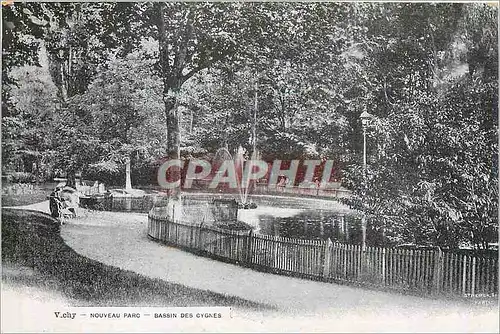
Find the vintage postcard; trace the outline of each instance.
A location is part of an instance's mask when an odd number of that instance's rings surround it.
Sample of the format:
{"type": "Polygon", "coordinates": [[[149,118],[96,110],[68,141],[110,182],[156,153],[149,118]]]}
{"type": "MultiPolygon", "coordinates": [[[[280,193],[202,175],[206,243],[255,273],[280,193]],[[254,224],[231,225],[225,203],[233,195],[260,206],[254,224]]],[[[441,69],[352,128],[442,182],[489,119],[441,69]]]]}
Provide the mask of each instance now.
{"type": "Polygon", "coordinates": [[[498,332],[498,2],[40,2],[2,1],[2,228],[1,333],[32,332],[103,333],[134,332],[498,332]]]}

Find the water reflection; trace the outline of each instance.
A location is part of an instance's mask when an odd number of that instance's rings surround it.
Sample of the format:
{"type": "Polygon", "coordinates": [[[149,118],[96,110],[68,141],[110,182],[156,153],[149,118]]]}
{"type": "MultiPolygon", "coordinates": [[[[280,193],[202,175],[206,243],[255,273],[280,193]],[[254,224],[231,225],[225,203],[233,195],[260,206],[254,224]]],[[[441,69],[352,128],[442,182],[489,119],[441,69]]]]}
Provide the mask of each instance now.
{"type": "Polygon", "coordinates": [[[352,215],[339,213],[326,210],[305,210],[297,214],[289,217],[278,217],[268,214],[259,215],[259,224],[258,233],[263,234],[302,239],[326,239],[330,238],[333,241],[356,243],[360,241],[361,233],[360,219],[352,215]]]}

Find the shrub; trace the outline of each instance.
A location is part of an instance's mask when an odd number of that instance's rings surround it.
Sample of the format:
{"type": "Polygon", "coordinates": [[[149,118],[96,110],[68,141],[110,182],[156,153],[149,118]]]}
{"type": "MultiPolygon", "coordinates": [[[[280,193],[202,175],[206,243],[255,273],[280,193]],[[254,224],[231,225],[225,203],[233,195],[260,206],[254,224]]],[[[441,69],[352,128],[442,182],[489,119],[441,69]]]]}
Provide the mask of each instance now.
{"type": "Polygon", "coordinates": [[[248,231],[253,229],[253,227],[247,223],[237,220],[239,221],[233,222],[218,222],[214,224],[214,226],[225,229],[239,231],[248,231]]]}
{"type": "Polygon", "coordinates": [[[36,177],[34,174],[27,172],[14,172],[7,177],[7,181],[13,183],[32,183],[36,182],[36,177]]]}

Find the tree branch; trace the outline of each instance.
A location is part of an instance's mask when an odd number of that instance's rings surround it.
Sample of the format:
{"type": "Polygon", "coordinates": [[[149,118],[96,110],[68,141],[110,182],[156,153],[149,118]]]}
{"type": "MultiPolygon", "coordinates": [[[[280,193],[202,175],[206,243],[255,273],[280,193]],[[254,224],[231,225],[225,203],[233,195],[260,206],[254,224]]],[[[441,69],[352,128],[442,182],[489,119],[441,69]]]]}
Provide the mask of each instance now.
{"type": "Polygon", "coordinates": [[[174,64],[173,66],[175,73],[175,77],[177,80],[179,85],[182,85],[182,71],[185,66],[187,62],[187,53],[189,42],[191,38],[193,30],[194,12],[195,11],[190,8],[189,7],[185,17],[184,29],[184,33],[179,44],[175,54],[174,64]]]}
{"type": "Polygon", "coordinates": [[[188,80],[190,78],[197,73],[204,69],[209,67],[213,64],[222,59],[223,59],[226,54],[219,54],[218,56],[212,57],[210,59],[203,62],[193,68],[185,75],[181,76],[180,81],[181,84],[188,80]]]}
{"type": "Polygon", "coordinates": [[[169,60],[169,47],[166,34],[165,13],[165,2],[156,2],[154,5],[157,12],[158,18],[156,23],[158,31],[159,51],[159,59],[162,76],[165,86],[165,90],[167,87],[167,81],[169,78],[170,71],[169,60]]]}

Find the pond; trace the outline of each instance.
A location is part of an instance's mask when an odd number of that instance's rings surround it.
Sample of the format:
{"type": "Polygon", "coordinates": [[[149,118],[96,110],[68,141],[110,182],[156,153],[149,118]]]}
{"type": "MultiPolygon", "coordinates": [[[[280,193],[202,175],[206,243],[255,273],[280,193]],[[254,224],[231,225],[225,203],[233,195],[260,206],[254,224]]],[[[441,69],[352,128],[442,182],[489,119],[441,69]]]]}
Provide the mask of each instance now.
{"type": "MultiPolygon", "coordinates": [[[[357,214],[337,203],[331,203],[331,208],[312,208],[301,201],[300,205],[298,204],[294,207],[259,205],[257,209],[251,210],[238,210],[238,219],[252,226],[254,233],[300,239],[326,239],[330,238],[333,241],[356,243],[361,237],[361,233],[360,220],[357,214]]],[[[295,199],[297,202],[301,199],[295,199]]]]}
{"type": "MultiPolygon", "coordinates": [[[[296,239],[308,239],[325,240],[329,239],[333,242],[339,242],[353,244],[361,244],[362,236],[360,213],[339,202],[334,200],[315,198],[306,198],[269,195],[250,195],[250,201],[257,204],[257,209],[238,209],[237,213],[238,229],[252,229],[255,234],[278,236],[296,239]]],[[[224,216],[216,213],[211,202],[215,199],[237,199],[235,195],[221,193],[217,194],[199,193],[187,193],[183,195],[182,220],[187,223],[196,224],[202,222],[206,225],[220,226],[220,218],[224,216]]],[[[373,230],[368,221],[367,232],[367,243],[373,247],[384,243],[381,233],[373,230]]]]}

